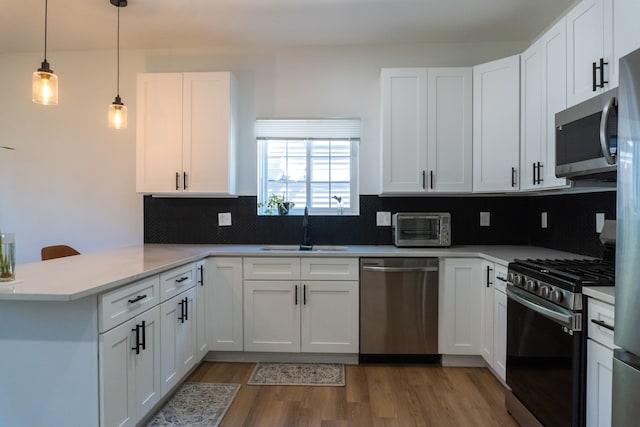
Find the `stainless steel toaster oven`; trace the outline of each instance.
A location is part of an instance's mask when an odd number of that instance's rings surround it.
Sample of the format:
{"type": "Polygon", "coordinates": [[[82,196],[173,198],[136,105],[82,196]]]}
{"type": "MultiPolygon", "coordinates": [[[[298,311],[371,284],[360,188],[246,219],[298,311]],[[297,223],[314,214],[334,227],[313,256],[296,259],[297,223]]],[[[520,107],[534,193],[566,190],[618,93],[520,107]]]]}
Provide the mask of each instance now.
{"type": "Polygon", "coordinates": [[[394,245],[398,247],[447,247],[451,245],[451,217],[449,213],[440,212],[432,213],[397,213],[392,216],[392,230],[394,245]]]}

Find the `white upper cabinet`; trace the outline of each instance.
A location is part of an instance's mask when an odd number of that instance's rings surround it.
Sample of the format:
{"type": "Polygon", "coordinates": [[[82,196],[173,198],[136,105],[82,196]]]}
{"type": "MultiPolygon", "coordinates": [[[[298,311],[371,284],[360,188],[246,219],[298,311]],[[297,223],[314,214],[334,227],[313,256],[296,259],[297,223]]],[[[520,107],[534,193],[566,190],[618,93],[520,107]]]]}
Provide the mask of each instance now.
{"type": "Polygon", "coordinates": [[[504,192],[517,191],[519,187],[519,171],[520,75],[520,56],[516,55],[473,67],[473,192],[504,192]]]}
{"type": "Polygon", "coordinates": [[[640,31],[638,27],[638,22],[640,15],[640,1],[636,0],[614,0],[614,41],[615,63],[618,63],[619,58],[639,48],[640,48],[640,31]]]}
{"type": "Polygon", "coordinates": [[[521,177],[520,190],[538,190],[568,186],[566,179],[555,177],[555,114],[566,108],[566,22],[564,18],[558,22],[535,43],[521,55],[521,144],[520,153],[521,177]]]}
{"type": "Polygon", "coordinates": [[[472,142],[471,136],[472,77],[470,68],[395,68],[382,70],[381,76],[382,110],[382,193],[463,192],[472,190],[471,166],[472,142]]]}
{"type": "Polygon", "coordinates": [[[617,86],[617,62],[613,54],[613,0],[583,0],[566,14],[567,34],[567,106],[572,106],[589,98],[596,94],[617,86]]]}
{"type": "Polygon", "coordinates": [[[212,72],[208,73],[179,73],[139,74],[137,92],[137,191],[144,193],[178,193],[235,194],[235,78],[229,72],[212,72]]]}

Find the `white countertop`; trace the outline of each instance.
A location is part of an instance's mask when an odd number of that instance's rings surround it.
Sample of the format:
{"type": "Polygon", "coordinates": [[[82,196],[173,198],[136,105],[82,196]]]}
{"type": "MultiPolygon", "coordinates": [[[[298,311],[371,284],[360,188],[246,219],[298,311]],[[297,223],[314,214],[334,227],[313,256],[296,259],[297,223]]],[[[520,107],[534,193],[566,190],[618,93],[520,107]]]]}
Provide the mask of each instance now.
{"type": "Polygon", "coordinates": [[[320,251],[263,250],[263,245],[204,245],[153,244],[129,247],[103,252],[79,255],[40,262],[16,265],[16,283],[8,285],[0,283],[0,300],[65,301],[75,300],[110,290],[136,280],[191,262],[211,256],[273,256],[352,257],[479,257],[505,266],[515,259],[540,258],[586,258],[583,256],[540,247],[491,245],[473,246],[460,246],[448,248],[398,248],[389,245],[381,246],[355,245],[346,247],[346,251],[320,251]]]}
{"type": "Polygon", "coordinates": [[[590,287],[583,287],[583,294],[589,297],[591,297],[610,304],[615,305],[615,287],[613,286],[608,287],[604,286],[592,286],[590,287]]]}

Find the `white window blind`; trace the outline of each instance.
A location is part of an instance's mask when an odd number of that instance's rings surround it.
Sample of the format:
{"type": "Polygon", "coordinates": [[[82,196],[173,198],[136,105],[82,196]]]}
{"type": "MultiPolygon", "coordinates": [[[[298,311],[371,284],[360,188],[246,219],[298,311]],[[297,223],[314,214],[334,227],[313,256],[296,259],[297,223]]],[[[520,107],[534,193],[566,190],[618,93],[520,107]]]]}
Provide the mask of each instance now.
{"type": "MultiPolygon", "coordinates": [[[[357,161],[361,127],[359,119],[261,119],[256,121],[256,136],[258,143],[258,201],[265,203],[271,194],[284,196],[285,200],[295,204],[290,213],[301,214],[307,206],[311,214],[320,215],[359,214],[357,180],[358,174],[357,161]]],[[[259,213],[268,213],[263,206],[259,213]]]]}

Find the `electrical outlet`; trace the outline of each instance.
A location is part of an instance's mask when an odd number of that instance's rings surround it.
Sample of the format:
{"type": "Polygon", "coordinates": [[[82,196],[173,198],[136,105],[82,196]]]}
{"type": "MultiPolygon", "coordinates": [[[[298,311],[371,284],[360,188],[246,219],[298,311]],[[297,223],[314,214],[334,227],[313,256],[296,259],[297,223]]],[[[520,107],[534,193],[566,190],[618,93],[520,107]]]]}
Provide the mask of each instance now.
{"type": "Polygon", "coordinates": [[[490,212],[480,212],[480,226],[483,227],[489,227],[490,225],[490,212]]]}
{"type": "Polygon", "coordinates": [[[545,229],[548,227],[548,223],[547,221],[548,217],[547,212],[542,212],[541,215],[541,228],[545,229]]]}
{"type": "Polygon", "coordinates": [[[379,226],[390,226],[391,224],[391,212],[379,211],[378,211],[376,215],[376,225],[379,226]]]}
{"type": "Polygon", "coordinates": [[[599,233],[602,231],[604,225],[605,219],[605,214],[603,213],[596,213],[596,232],[599,233]]]}
{"type": "Polygon", "coordinates": [[[231,226],[232,224],[231,213],[227,212],[228,213],[218,213],[218,225],[221,226],[231,226]]]}

